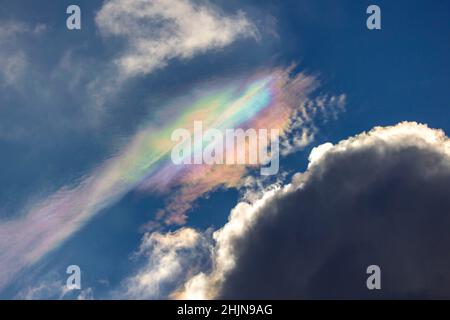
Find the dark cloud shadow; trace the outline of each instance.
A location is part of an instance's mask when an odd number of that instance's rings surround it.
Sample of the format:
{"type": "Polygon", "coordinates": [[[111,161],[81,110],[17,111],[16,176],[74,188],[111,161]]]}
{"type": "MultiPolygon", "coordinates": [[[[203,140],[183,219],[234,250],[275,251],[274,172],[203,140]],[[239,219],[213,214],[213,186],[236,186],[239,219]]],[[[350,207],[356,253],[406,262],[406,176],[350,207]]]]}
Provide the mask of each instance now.
{"type": "Polygon", "coordinates": [[[450,243],[450,164],[448,158],[430,147],[391,145],[380,143],[340,153],[333,153],[311,168],[303,188],[274,199],[263,208],[264,212],[251,230],[233,246],[237,249],[237,265],[224,282],[220,297],[238,299],[299,299],[437,298],[450,298],[450,255],[447,248],[450,243]],[[381,290],[368,290],[366,286],[366,268],[373,264],[381,266],[381,290]]]}

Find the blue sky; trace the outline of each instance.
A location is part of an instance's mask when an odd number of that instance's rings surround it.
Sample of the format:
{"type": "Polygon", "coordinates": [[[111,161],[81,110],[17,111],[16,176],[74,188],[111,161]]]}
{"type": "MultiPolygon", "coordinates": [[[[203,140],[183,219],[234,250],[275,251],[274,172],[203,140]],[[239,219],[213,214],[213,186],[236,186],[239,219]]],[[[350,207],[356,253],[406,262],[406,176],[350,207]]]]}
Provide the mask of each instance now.
{"type": "MultiPolygon", "coordinates": [[[[39,199],[46,199],[61,187],[74,185],[126,144],[129,138],[149,121],[156,120],[158,112],[174,99],[211,82],[253,73],[262,68],[285,68],[295,63],[295,71],[317,76],[318,87],[311,97],[346,95],[345,109],[337,117],[319,116],[315,122],[317,130],[314,140],[303,149],[282,158],[280,168],[286,173],[285,182],[295,173],[306,171],[310,149],[328,141],[335,143],[377,126],[394,125],[402,121],[414,121],[449,132],[450,74],[450,3],[446,1],[338,1],[327,0],[267,1],[207,1],[204,5],[218,11],[218,17],[235,17],[241,11],[257,32],[257,36],[238,31],[226,45],[199,50],[186,58],[173,57],[161,67],[118,80],[124,75],[115,70],[114,60],[131,50],[123,37],[105,34],[96,18],[105,5],[104,1],[76,1],[82,11],[82,30],[70,31],[65,27],[67,6],[75,2],[50,0],[33,2],[2,0],[0,12],[0,65],[2,76],[0,87],[0,182],[0,223],[22,218],[39,199]],[[382,30],[366,29],[366,7],[373,3],[381,7],[382,30]],[[15,56],[24,66],[6,64],[15,56]]],[[[34,298],[75,298],[82,293],[98,299],[126,296],[126,279],[147,265],[147,256],[137,254],[145,232],[142,226],[155,219],[155,213],[170,202],[171,192],[162,195],[131,190],[117,201],[104,208],[58,246],[22,268],[0,291],[0,298],[20,298],[32,293],[34,298]],[[67,265],[80,265],[84,291],[61,293],[60,285],[65,283],[67,265]]],[[[233,188],[220,188],[197,199],[188,213],[187,226],[209,233],[225,225],[231,209],[240,201],[244,191],[233,188]]],[[[166,225],[159,232],[176,231],[182,226],[166,225]]],[[[162,289],[158,298],[166,298],[170,290],[162,289]]],[[[210,263],[205,259],[200,268],[207,268],[210,263]]]]}

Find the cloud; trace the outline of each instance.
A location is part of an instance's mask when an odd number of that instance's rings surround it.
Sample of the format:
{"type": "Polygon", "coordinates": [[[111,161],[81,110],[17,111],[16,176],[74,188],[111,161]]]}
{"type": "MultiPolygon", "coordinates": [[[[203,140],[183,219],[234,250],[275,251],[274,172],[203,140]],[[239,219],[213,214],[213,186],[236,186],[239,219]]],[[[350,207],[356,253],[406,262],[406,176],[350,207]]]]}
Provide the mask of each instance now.
{"type": "Polygon", "coordinates": [[[0,83],[9,87],[19,88],[22,81],[26,74],[29,64],[29,60],[27,52],[21,48],[20,43],[28,38],[37,36],[41,34],[46,30],[46,26],[43,24],[37,24],[33,26],[17,21],[9,21],[0,23],[0,83]]]}
{"type": "Polygon", "coordinates": [[[2,57],[1,61],[1,66],[0,66],[3,78],[4,83],[11,86],[19,83],[25,74],[28,63],[26,54],[22,51],[18,51],[15,55],[6,56],[2,57]]]}
{"type": "Polygon", "coordinates": [[[234,242],[245,235],[249,230],[252,225],[258,218],[261,211],[259,209],[264,207],[267,201],[274,197],[279,189],[275,188],[264,194],[262,198],[251,204],[244,202],[239,203],[230,213],[229,220],[225,226],[213,234],[215,245],[212,251],[211,259],[213,268],[212,272],[208,273],[200,272],[191,277],[182,287],[172,292],[171,297],[175,299],[210,299],[216,297],[221,284],[227,274],[236,266],[234,242]]]}
{"type": "MultiPolygon", "coordinates": [[[[252,106],[256,100],[262,101],[264,96],[268,95],[267,105],[264,109],[248,121],[235,124],[234,128],[263,128],[278,129],[281,133],[279,137],[280,141],[280,155],[284,156],[299,151],[311,143],[318,130],[316,124],[321,122],[320,118],[328,118],[331,114],[335,115],[344,109],[345,95],[320,95],[316,97],[314,92],[318,86],[318,82],[315,77],[302,73],[295,74],[291,72],[292,68],[273,70],[270,74],[271,81],[250,94],[243,94],[229,104],[240,105],[242,100],[242,109],[252,106]],[[316,101],[323,101],[320,105],[316,101]]],[[[170,164],[161,169],[154,179],[147,180],[140,188],[152,190],[162,186],[173,194],[170,198],[167,206],[158,212],[158,219],[164,219],[165,224],[184,224],[187,219],[187,214],[197,199],[220,188],[240,188],[248,179],[251,170],[255,166],[247,165],[207,165],[185,166],[182,172],[174,177],[174,166],[170,164]]],[[[214,124],[219,126],[224,116],[214,119],[214,124]]],[[[248,150],[249,145],[237,147],[248,150]]],[[[260,147],[264,148],[268,146],[261,143],[260,147]]]]}
{"type": "Polygon", "coordinates": [[[38,24],[31,26],[25,23],[11,20],[11,21],[2,22],[0,30],[0,42],[4,42],[16,39],[17,36],[26,34],[33,35],[38,35],[44,32],[47,28],[45,24],[38,24]]]}
{"type": "Polygon", "coordinates": [[[234,299],[277,298],[448,298],[450,294],[450,258],[448,251],[450,220],[450,141],[441,130],[435,130],[413,122],[404,122],[392,127],[378,127],[334,145],[327,144],[312,151],[310,165],[306,172],[295,175],[289,185],[271,190],[253,204],[240,203],[234,208],[226,225],[214,233],[215,245],[212,251],[212,270],[195,274],[171,295],[175,298],[230,298],[234,299]],[[373,264],[380,265],[382,274],[382,291],[369,291],[366,287],[366,267],[373,264]]]}
{"type": "Polygon", "coordinates": [[[164,297],[181,281],[185,280],[187,270],[193,270],[200,267],[202,257],[206,255],[209,249],[205,244],[202,234],[191,228],[182,228],[176,231],[163,234],[158,232],[148,233],[144,236],[140,249],[137,255],[141,256],[145,256],[146,260],[143,267],[140,268],[136,274],[126,279],[124,283],[125,289],[125,294],[118,293],[118,298],[141,299],[155,299],[164,297]]]}
{"type": "Polygon", "coordinates": [[[313,98],[305,99],[293,113],[286,133],[281,140],[281,155],[286,156],[302,149],[313,142],[318,130],[316,124],[318,122],[318,118],[322,118],[322,122],[326,122],[330,120],[336,120],[341,112],[345,111],[346,99],[346,95],[344,94],[336,95],[326,94],[322,94],[313,98]]]}
{"type": "Polygon", "coordinates": [[[25,288],[16,295],[15,299],[22,300],[33,300],[48,299],[52,298],[57,299],[61,299],[68,291],[65,285],[59,280],[47,280],[34,285],[35,286],[25,288]]]}
{"type": "Polygon", "coordinates": [[[94,92],[93,78],[102,78],[102,88],[106,88],[108,81],[104,79],[106,63],[93,55],[88,56],[81,49],[83,45],[75,45],[71,43],[67,46],[60,47],[51,45],[54,41],[60,42],[68,40],[46,24],[25,22],[18,20],[9,20],[0,23],[0,103],[2,107],[0,111],[0,116],[3,120],[0,127],[0,143],[4,142],[18,144],[27,144],[26,150],[39,148],[40,153],[45,139],[51,139],[54,143],[55,131],[60,138],[68,134],[81,136],[85,135],[88,130],[95,133],[101,130],[105,131],[106,125],[103,110],[93,105],[100,94],[99,88],[94,92]]]}
{"type": "Polygon", "coordinates": [[[54,271],[46,275],[44,280],[37,283],[32,286],[29,286],[21,290],[13,299],[20,300],[46,300],[44,299],[61,300],[73,299],[80,300],[93,300],[94,296],[93,289],[89,287],[88,288],[76,289],[71,290],[67,288],[66,283],[62,281],[60,276],[54,271]]]}
{"type": "MultiPolygon", "coordinates": [[[[197,199],[220,187],[229,188],[237,187],[246,175],[247,165],[174,165],[170,158],[170,154],[175,142],[171,140],[171,133],[178,127],[190,128],[195,120],[203,121],[204,127],[231,128],[247,127],[254,128],[278,128],[284,137],[290,135],[289,126],[292,113],[297,110],[302,110],[310,123],[314,118],[312,109],[303,111],[302,102],[307,101],[317,85],[315,78],[302,73],[293,74],[291,69],[279,69],[261,71],[256,74],[238,77],[232,80],[200,88],[197,95],[187,94],[164,107],[165,111],[171,111],[168,117],[158,117],[159,124],[145,122],[119,151],[92,169],[90,173],[62,187],[45,198],[31,201],[12,218],[0,220],[0,288],[4,287],[17,275],[20,270],[33,264],[60,245],[69,237],[81,228],[93,217],[114,204],[130,191],[150,192],[159,196],[170,196],[171,204],[157,216],[163,224],[183,224],[186,220],[186,214],[197,199]]],[[[301,132],[301,128],[296,128],[296,132],[301,132]]]]}
{"type": "Polygon", "coordinates": [[[127,44],[126,48],[116,61],[124,76],[150,73],[167,65],[170,60],[175,58],[184,59],[189,59],[198,54],[214,49],[220,49],[230,44],[239,38],[256,37],[257,31],[254,25],[240,12],[233,16],[228,16],[206,1],[182,0],[155,0],[151,1],[139,0],[112,0],[105,3],[96,16],[96,22],[103,36],[116,36],[124,39],[127,44]]]}

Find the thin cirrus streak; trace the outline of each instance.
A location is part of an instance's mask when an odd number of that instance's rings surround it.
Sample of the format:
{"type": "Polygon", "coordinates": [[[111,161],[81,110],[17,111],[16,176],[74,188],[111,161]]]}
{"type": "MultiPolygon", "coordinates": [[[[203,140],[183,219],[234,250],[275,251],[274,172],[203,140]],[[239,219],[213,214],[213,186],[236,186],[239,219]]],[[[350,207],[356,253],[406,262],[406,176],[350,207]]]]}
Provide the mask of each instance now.
{"type": "Polygon", "coordinates": [[[300,74],[290,77],[291,69],[277,69],[258,73],[250,77],[234,80],[225,85],[216,85],[208,87],[190,104],[182,105],[179,113],[157,129],[150,126],[142,128],[129,141],[123,150],[100,166],[90,175],[86,177],[76,186],[62,188],[48,198],[32,206],[22,217],[0,222],[0,289],[8,284],[23,268],[32,264],[57,247],[67,238],[82,227],[91,217],[119,200],[128,192],[137,188],[141,190],[153,190],[164,193],[175,187],[179,189],[174,201],[159,216],[169,213],[166,223],[182,223],[190,204],[203,194],[221,185],[230,187],[235,186],[245,173],[245,166],[208,165],[192,166],[171,164],[170,152],[175,143],[171,141],[171,133],[178,128],[192,129],[193,121],[201,120],[205,129],[210,127],[219,129],[244,127],[263,128],[277,128],[282,133],[287,129],[292,112],[315,86],[315,78],[300,74]]]}

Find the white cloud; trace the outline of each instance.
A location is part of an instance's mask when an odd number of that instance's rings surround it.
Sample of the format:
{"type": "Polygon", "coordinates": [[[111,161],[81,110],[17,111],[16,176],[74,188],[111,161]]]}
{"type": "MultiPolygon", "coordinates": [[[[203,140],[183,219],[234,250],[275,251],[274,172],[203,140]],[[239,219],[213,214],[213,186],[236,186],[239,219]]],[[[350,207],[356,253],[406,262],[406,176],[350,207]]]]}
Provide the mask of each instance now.
{"type": "Polygon", "coordinates": [[[291,119],[288,130],[286,132],[281,138],[280,142],[281,146],[280,151],[281,155],[285,156],[301,150],[314,141],[315,136],[318,131],[316,124],[321,121],[325,122],[331,119],[336,120],[339,114],[345,110],[346,98],[346,94],[335,95],[323,94],[314,98],[308,99],[301,103],[299,107],[295,111],[291,119]]]}
{"type": "Polygon", "coordinates": [[[82,290],[81,290],[79,294],[76,299],[79,300],[94,300],[94,296],[93,289],[91,288],[87,288],[82,290]]]}
{"type": "Polygon", "coordinates": [[[328,142],[313,148],[310,153],[309,157],[308,158],[309,162],[308,167],[309,167],[315,163],[320,161],[320,160],[327,154],[325,153],[333,148],[333,144],[328,142]]]}
{"type": "Polygon", "coordinates": [[[56,297],[61,299],[67,291],[65,287],[61,281],[53,280],[55,281],[45,281],[38,284],[32,287],[27,288],[18,293],[15,299],[24,300],[36,300],[43,299],[51,297],[56,297]]]}
{"type": "Polygon", "coordinates": [[[20,43],[25,40],[24,36],[37,36],[43,33],[46,29],[46,25],[41,24],[37,24],[34,26],[27,25],[27,24],[15,21],[6,22],[0,23],[0,82],[3,82],[3,85],[19,87],[22,80],[26,75],[27,70],[29,66],[29,60],[27,52],[21,48],[20,43]]]}
{"type": "Polygon", "coordinates": [[[446,157],[450,161],[450,141],[442,130],[429,129],[426,125],[410,122],[403,122],[394,126],[386,127],[376,127],[367,133],[362,133],[342,141],[335,145],[326,143],[313,149],[309,159],[311,161],[306,172],[294,175],[292,183],[281,187],[277,185],[273,188],[269,188],[260,199],[251,204],[244,202],[239,203],[231,212],[229,220],[225,226],[214,233],[213,237],[215,241],[214,247],[211,251],[211,260],[214,268],[209,272],[200,272],[194,275],[171,294],[174,299],[214,299],[220,292],[221,286],[228,274],[235,267],[236,259],[236,240],[244,238],[252,230],[252,226],[260,216],[269,210],[263,210],[270,204],[302,187],[307,180],[312,169],[320,165],[331,153],[341,153],[368,147],[375,148],[380,145],[387,144],[392,146],[432,148],[446,157]]]}
{"type": "MultiPolygon", "coordinates": [[[[195,266],[199,253],[206,248],[200,248],[205,241],[200,233],[191,228],[182,228],[175,232],[171,232],[164,234],[157,232],[151,233],[147,233],[144,237],[139,251],[138,256],[146,255],[146,261],[144,267],[140,268],[138,272],[125,280],[125,286],[126,288],[125,297],[133,299],[154,299],[166,296],[170,289],[176,282],[183,281],[186,271],[195,269],[195,266]]],[[[206,254],[203,251],[202,255],[206,254]]]]}
{"type": "Polygon", "coordinates": [[[43,33],[47,29],[46,25],[42,24],[36,24],[35,26],[31,26],[21,22],[15,21],[8,21],[0,24],[0,43],[10,40],[14,40],[18,36],[22,34],[26,34],[37,35],[43,33]]]}
{"type": "Polygon", "coordinates": [[[57,300],[69,299],[84,300],[94,300],[94,295],[93,290],[91,287],[79,290],[69,290],[66,285],[66,283],[61,280],[56,273],[50,272],[46,277],[46,279],[40,282],[33,286],[27,287],[18,293],[15,297],[15,299],[24,300],[44,300],[48,299],[57,300]]]}
{"type": "Polygon", "coordinates": [[[27,68],[28,63],[28,59],[24,51],[20,50],[15,53],[10,55],[8,54],[0,54],[0,68],[3,80],[6,85],[12,86],[19,83],[24,76],[27,68]]]}
{"type": "Polygon", "coordinates": [[[268,201],[280,193],[288,192],[290,186],[283,188],[276,187],[270,188],[262,197],[253,203],[239,202],[231,212],[228,221],[223,228],[216,231],[213,235],[215,243],[211,256],[213,267],[211,273],[200,272],[196,274],[189,279],[177,290],[172,293],[171,297],[175,299],[187,299],[191,300],[212,299],[218,294],[221,284],[228,272],[234,268],[235,264],[234,242],[251,230],[252,225],[258,218],[259,214],[268,201]]]}
{"type": "Polygon", "coordinates": [[[256,37],[257,31],[253,24],[240,12],[233,16],[227,16],[218,9],[205,1],[183,0],[112,0],[105,3],[96,17],[97,24],[102,34],[106,36],[116,36],[124,38],[128,45],[117,61],[119,68],[125,76],[150,73],[155,70],[164,67],[170,59],[176,58],[185,59],[191,58],[197,54],[213,49],[220,49],[230,44],[238,38],[242,37],[256,37]]]}

